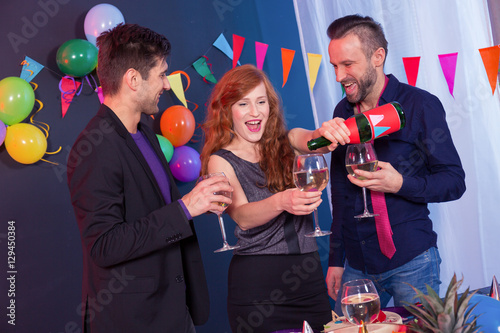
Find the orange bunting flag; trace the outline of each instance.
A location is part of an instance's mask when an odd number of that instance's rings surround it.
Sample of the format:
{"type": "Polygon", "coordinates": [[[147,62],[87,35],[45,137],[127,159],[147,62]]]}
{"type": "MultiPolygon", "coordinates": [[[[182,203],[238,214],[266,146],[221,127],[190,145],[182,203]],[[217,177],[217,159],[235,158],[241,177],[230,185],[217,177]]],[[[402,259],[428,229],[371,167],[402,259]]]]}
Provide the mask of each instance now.
{"type": "Polygon", "coordinates": [[[418,75],[419,66],[420,58],[422,58],[418,56],[416,57],[404,57],[402,58],[407,78],[407,81],[409,85],[416,86],[417,77],[418,75]]]}
{"type": "Polygon", "coordinates": [[[233,52],[232,67],[235,68],[238,62],[241,55],[245,39],[246,38],[233,34],[233,52]]]}
{"type": "Polygon", "coordinates": [[[81,82],[75,81],[75,79],[68,76],[64,76],[61,80],[59,84],[59,88],[61,92],[61,99],[62,115],[63,119],[69,107],[70,103],[72,103],[74,97],[77,91],[81,84],[81,82]]]}
{"type": "Polygon", "coordinates": [[[439,59],[449,90],[450,94],[454,97],[453,93],[454,87],[456,67],[458,54],[457,52],[454,53],[438,55],[439,59]]]}
{"type": "Polygon", "coordinates": [[[259,42],[256,41],[255,43],[256,57],[256,66],[257,68],[262,70],[264,62],[268,47],[268,44],[266,44],[259,42]]]}
{"type": "Polygon", "coordinates": [[[282,56],[283,74],[283,83],[282,88],[285,85],[288,79],[289,73],[292,65],[295,52],[296,51],[288,49],[282,48],[281,49],[282,56]]]}
{"type": "Polygon", "coordinates": [[[495,46],[479,49],[480,54],[482,59],[493,94],[496,88],[499,67],[500,57],[500,44],[495,46]]]}
{"type": "Polygon", "coordinates": [[[311,90],[312,91],[317,79],[318,72],[321,64],[322,56],[323,55],[317,54],[307,53],[308,57],[309,75],[310,88],[311,90]]]}

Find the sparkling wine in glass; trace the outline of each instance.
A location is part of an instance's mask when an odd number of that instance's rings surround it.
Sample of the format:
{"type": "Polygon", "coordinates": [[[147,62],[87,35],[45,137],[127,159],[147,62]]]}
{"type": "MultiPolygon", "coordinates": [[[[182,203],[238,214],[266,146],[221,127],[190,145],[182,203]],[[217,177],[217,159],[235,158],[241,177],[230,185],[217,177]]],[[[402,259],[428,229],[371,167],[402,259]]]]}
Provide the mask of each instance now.
{"type": "MultiPolygon", "coordinates": [[[[293,176],[296,187],[303,191],[322,191],[327,186],[329,178],[329,173],[326,161],[322,154],[307,154],[305,155],[298,155],[295,157],[293,169],[293,176]]],[[[332,234],[331,232],[321,230],[319,226],[317,209],[314,210],[315,231],[306,234],[305,237],[318,237],[332,234]]]]}
{"type": "MultiPolygon", "coordinates": [[[[223,220],[222,215],[223,212],[217,211],[210,211],[217,215],[222,236],[223,240],[223,245],[221,248],[214,251],[216,253],[236,249],[240,247],[239,245],[229,245],[227,241],[225,229],[223,220]]],[[[201,179],[206,179],[215,176],[226,176],[222,171],[202,176],[201,179]]],[[[213,193],[216,195],[222,195],[231,198],[232,196],[232,192],[222,191],[213,193]]],[[[218,205],[224,208],[224,209],[228,207],[227,203],[222,202],[218,202],[218,205]]]]}
{"type": "MultiPolygon", "coordinates": [[[[355,175],[354,171],[358,169],[360,170],[372,172],[377,170],[378,160],[372,143],[363,143],[359,144],[352,144],[347,147],[345,161],[347,172],[351,175],[361,180],[367,179],[366,178],[355,175]]],[[[367,207],[366,193],[366,189],[364,186],[362,189],[364,206],[364,210],[362,214],[354,216],[357,218],[362,218],[378,216],[378,214],[374,214],[370,212],[367,207]]]]}
{"type": "Polygon", "coordinates": [[[380,299],[377,291],[372,281],[367,279],[359,279],[344,283],[342,291],[341,307],[344,315],[352,324],[358,325],[359,329],[359,333],[367,333],[366,324],[371,323],[377,319],[380,311],[380,299]]]}

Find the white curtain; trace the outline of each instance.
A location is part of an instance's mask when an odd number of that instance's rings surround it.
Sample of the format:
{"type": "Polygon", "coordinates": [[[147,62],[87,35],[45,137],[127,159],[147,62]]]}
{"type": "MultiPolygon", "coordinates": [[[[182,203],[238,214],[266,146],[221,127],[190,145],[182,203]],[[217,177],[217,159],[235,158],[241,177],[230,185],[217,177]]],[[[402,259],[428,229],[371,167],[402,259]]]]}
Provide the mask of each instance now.
{"type": "Polygon", "coordinates": [[[441,266],[442,296],[454,272],[458,278],[464,277],[463,291],[468,285],[473,289],[491,286],[493,276],[500,278],[500,150],[499,142],[500,124],[500,105],[498,85],[493,95],[478,49],[494,45],[486,0],[373,0],[369,1],[341,0],[294,0],[295,9],[304,60],[308,53],[321,54],[323,59],[311,97],[316,126],[331,118],[335,106],[343,96],[340,86],[336,81],[333,68],[330,64],[327,49],[329,40],[325,32],[332,21],[345,15],[356,14],[372,17],[382,25],[389,44],[385,72],[394,74],[401,82],[407,82],[402,57],[421,56],[416,86],[426,90],[439,97],[445,108],[450,129],[466,173],[467,191],[461,199],[447,203],[430,204],[430,208],[435,230],[438,234],[438,244],[443,262],[441,266]],[[437,55],[458,52],[454,90],[451,96],[437,55]]]}

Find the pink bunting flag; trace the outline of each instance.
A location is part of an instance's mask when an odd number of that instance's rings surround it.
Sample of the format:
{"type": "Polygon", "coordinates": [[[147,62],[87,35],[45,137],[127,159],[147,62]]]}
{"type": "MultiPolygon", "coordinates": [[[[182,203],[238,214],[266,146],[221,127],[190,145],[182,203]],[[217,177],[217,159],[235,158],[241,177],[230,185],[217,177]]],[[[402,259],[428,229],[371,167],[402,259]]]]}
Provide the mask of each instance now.
{"type": "Polygon", "coordinates": [[[100,86],[95,89],[95,90],[98,95],[99,100],[101,104],[104,102],[104,98],[102,90],[102,87],[100,86]]]}
{"type": "Polygon", "coordinates": [[[255,43],[256,57],[256,67],[262,70],[264,62],[268,47],[268,44],[266,44],[259,42],[256,41],[255,43]]]}
{"type": "Polygon", "coordinates": [[[289,73],[292,65],[295,52],[294,50],[287,49],[281,48],[282,57],[283,75],[283,83],[282,88],[285,85],[288,79],[289,73]]]}
{"type": "Polygon", "coordinates": [[[64,118],[69,106],[73,99],[77,91],[81,84],[81,82],[76,81],[70,77],[66,76],[61,79],[59,84],[59,88],[61,92],[61,97],[62,117],[64,118]]]}
{"type": "Polygon", "coordinates": [[[418,75],[419,65],[420,59],[421,57],[417,56],[419,57],[404,57],[402,58],[407,78],[407,81],[409,85],[416,86],[417,77],[418,75]]]}
{"type": "Polygon", "coordinates": [[[233,55],[232,64],[234,69],[235,67],[238,62],[241,55],[245,39],[246,38],[233,34],[233,55]]]}
{"type": "Polygon", "coordinates": [[[453,93],[455,77],[457,59],[458,55],[458,51],[454,53],[446,54],[439,55],[439,59],[443,72],[444,75],[447,82],[450,94],[454,97],[453,93]]]}

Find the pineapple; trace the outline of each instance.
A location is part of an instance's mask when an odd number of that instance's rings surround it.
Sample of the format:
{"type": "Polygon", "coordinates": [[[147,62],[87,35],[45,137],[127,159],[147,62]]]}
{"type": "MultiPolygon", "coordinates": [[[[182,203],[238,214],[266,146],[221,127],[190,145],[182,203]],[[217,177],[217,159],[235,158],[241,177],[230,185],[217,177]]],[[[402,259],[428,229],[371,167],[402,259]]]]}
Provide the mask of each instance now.
{"type": "Polygon", "coordinates": [[[437,333],[471,333],[480,332],[476,322],[477,316],[471,316],[471,312],[475,306],[467,310],[470,299],[474,293],[469,293],[469,287],[458,300],[457,292],[464,279],[457,281],[455,273],[449,285],[443,300],[439,296],[431,287],[427,286],[427,295],[412,286],[416,293],[416,295],[420,300],[422,307],[412,304],[404,307],[417,318],[416,321],[409,324],[410,332],[437,333]],[[468,323],[470,316],[472,320],[468,323]]]}

